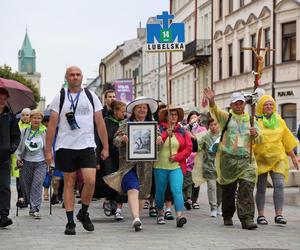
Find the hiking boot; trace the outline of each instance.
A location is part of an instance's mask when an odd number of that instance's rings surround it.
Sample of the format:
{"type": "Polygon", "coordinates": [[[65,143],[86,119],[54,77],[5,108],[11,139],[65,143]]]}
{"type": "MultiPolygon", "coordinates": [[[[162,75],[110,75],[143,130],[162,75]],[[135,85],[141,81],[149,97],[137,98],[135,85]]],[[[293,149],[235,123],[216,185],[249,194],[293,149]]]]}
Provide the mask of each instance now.
{"type": "Polygon", "coordinates": [[[242,226],[242,229],[245,229],[252,230],[257,228],[257,224],[254,223],[253,220],[248,220],[247,221],[243,221],[241,222],[242,226]]]}
{"type": "Polygon", "coordinates": [[[76,233],[75,229],[76,225],[72,220],[71,222],[69,222],[66,224],[66,228],[64,232],[65,235],[75,235],[76,233]]]}
{"type": "Polygon", "coordinates": [[[94,226],[91,221],[89,217],[89,213],[82,214],[80,211],[76,216],[77,218],[82,224],[85,230],[90,231],[94,231],[94,226]]]}
{"type": "Polygon", "coordinates": [[[0,228],[4,228],[14,223],[13,222],[10,218],[7,217],[7,216],[1,215],[0,224],[0,228]]]}
{"type": "Polygon", "coordinates": [[[224,225],[227,226],[232,226],[233,224],[232,218],[230,217],[224,217],[223,222],[224,220],[224,225]]]}

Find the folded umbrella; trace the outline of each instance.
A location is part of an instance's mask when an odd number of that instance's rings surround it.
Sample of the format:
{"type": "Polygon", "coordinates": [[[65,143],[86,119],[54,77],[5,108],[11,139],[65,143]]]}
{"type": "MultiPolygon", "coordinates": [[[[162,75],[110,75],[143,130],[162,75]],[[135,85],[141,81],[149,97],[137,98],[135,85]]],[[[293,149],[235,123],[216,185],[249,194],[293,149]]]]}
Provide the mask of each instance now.
{"type": "Polygon", "coordinates": [[[3,88],[7,90],[10,96],[8,100],[8,105],[12,112],[15,114],[22,111],[23,108],[32,108],[36,106],[36,104],[32,90],[30,89],[26,86],[14,80],[5,79],[0,77],[0,88],[3,88]]]}

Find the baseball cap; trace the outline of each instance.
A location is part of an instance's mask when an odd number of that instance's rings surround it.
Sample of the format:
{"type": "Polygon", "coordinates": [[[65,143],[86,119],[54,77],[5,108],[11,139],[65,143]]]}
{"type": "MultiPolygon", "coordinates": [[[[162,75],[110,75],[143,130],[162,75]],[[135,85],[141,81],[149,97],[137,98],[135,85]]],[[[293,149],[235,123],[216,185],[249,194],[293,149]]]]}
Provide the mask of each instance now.
{"type": "Polygon", "coordinates": [[[240,92],[234,92],[231,96],[231,103],[234,103],[238,101],[242,101],[245,102],[245,98],[243,94],[240,92]]]}

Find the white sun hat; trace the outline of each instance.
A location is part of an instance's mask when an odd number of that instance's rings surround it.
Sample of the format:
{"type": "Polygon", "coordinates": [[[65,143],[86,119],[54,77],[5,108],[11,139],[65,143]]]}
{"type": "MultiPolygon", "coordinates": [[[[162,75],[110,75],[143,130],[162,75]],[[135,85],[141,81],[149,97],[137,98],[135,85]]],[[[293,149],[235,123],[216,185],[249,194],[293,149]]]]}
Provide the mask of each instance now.
{"type": "Polygon", "coordinates": [[[158,104],[156,100],[155,99],[142,96],[140,97],[138,97],[127,105],[126,109],[127,113],[132,113],[135,106],[137,105],[144,104],[148,104],[150,108],[150,110],[152,114],[155,113],[158,107],[158,104]]]}

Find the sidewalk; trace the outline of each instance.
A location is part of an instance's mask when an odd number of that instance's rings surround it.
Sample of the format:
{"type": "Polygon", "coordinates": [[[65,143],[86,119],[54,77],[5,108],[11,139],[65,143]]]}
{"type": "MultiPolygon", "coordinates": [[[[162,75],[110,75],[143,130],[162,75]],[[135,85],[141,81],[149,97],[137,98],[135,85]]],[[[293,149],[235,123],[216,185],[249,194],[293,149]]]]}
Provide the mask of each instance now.
{"type": "MultiPolygon", "coordinates": [[[[121,222],[115,222],[112,217],[106,217],[103,212],[101,201],[92,202],[89,212],[95,227],[95,232],[86,232],[80,223],[76,220],[76,236],[67,236],[63,234],[66,222],[65,213],[60,204],[53,206],[53,214],[49,216],[49,202],[44,202],[41,210],[42,220],[36,220],[28,216],[28,209],[19,210],[19,216],[16,218],[16,195],[15,186],[13,185],[11,218],[13,219],[14,224],[6,229],[0,229],[0,249],[28,249],[32,250],[51,249],[162,249],[266,249],[300,249],[300,225],[299,188],[290,188],[286,189],[288,203],[285,207],[285,216],[289,223],[285,226],[279,226],[274,224],[273,204],[266,203],[266,216],[269,222],[268,226],[261,226],[255,231],[242,230],[238,219],[234,216],[234,227],[224,227],[222,218],[209,218],[209,209],[207,203],[206,186],[204,183],[201,190],[199,199],[201,208],[197,210],[185,211],[188,223],[184,228],[175,228],[175,221],[167,221],[166,225],[157,225],[155,219],[148,217],[148,210],[143,210],[142,220],[143,224],[143,231],[136,233],[131,226],[131,219],[127,205],[124,210],[125,220],[121,222]]],[[[267,202],[272,201],[272,189],[269,188],[267,202]]],[[[81,207],[77,203],[76,212],[81,207]]]]}

